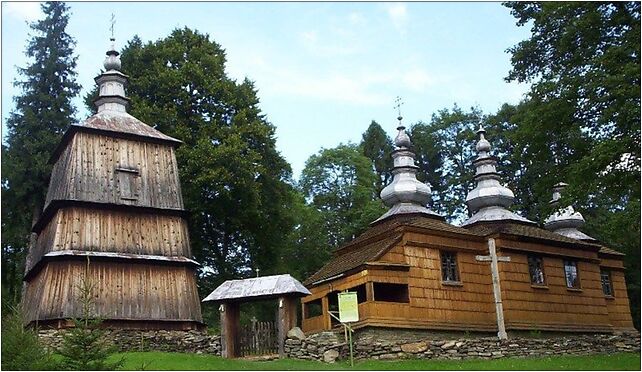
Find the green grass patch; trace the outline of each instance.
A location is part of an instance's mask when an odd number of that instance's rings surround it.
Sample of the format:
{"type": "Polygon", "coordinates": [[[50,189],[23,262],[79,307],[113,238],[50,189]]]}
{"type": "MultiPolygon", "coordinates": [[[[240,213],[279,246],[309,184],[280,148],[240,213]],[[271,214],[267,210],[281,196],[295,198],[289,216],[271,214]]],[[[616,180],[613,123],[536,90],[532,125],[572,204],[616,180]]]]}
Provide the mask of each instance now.
{"type": "Polygon", "coordinates": [[[327,364],[322,362],[290,359],[282,359],[270,361],[251,361],[240,359],[224,359],[219,357],[199,354],[152,352],[132,352],[116,354],[112,358],[126,357],[123,370],[139,370],[143,368],[150,370],[348,370],[352,369],[357,370],[641,370],[640,353],[620,353],[608,355],[574,356],[558,356],[531,358],[507,358],[488,360],[479,359],[463,360],[441,360],[407,359],[388,361],[369,360],[355,362],[354,368],[350,367],[349,362],[343,361],[332,364],[327,364]]]}

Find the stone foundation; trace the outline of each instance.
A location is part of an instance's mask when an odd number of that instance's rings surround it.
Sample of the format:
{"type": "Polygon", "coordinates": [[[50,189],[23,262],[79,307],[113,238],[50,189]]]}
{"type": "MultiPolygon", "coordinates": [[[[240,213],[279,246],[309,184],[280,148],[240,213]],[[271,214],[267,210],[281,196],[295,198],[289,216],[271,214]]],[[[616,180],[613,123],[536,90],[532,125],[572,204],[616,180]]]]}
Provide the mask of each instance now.
{"type": "MultiPolygon", "coordinates": [[[[202,332],[191,330],[187,331],[147,330],[106,330],[106,338],[116,346],[119,351],[151,351],[184,352],[199,353],[217,355],[221,354],[220,335],[208,335],[202,332]]],[[[62,344],[64,329],[45,329],[38,331],[39,340],[50,350],[58,350],[62,344]]]]}
{"type": "MultiPolygon", "coordinates": [[[[437,359],[466,359],[473,358],[492,359],[506,357],[530,357],[556,355],[583,355],[603,353],[630,352],[640,352],[640,333],[614,334],[584,334],[543,337],[512,337],[508,340],[500,341],[495,337],[464,337],[444,339],[426,338],[420,340],[418,333],[407,339],[399,337],[383,338],[373,337],[372,333],[366,332],[355,337],[354,344],[354,358],[359,359],[378,359],[382,360],[404,358],[437,359]]],[[[286,355],[290,358],[331,361],[348,358],[350,348],[345,342],[343,333],[322,332],[302,339],[288,338],[285,345],[286,355]]]]}

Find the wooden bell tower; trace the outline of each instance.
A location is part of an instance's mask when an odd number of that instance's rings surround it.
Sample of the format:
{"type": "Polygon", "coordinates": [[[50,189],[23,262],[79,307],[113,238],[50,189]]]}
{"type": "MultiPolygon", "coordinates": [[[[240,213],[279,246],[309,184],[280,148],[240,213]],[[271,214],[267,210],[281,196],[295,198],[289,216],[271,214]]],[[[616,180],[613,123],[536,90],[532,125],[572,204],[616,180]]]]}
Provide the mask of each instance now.
{"type": "Polygon", "coordinates": [[[181,142],[158,131],[125,112],[128,101],[125,95],[127,76],[120,72],[121,65],[118,53],[112,45],[104,64],[106,71],[95,79],[100,88],[97,102],[98,112],[79,125],[71,125],[50,160],[54,163],[44,210],[33,230],[38,236],[27,257],[23,306],[28,321],[43,326],[64,327],[70,325],[69,319],[82,316],[78,284],[84,274],[96,285],[93,292],[95,313],[109,328],[156,329],[194,329],[202,327],[201,309],[195,281],[198,264],[192,258],[175,154],[175,149],[181,142]]]}

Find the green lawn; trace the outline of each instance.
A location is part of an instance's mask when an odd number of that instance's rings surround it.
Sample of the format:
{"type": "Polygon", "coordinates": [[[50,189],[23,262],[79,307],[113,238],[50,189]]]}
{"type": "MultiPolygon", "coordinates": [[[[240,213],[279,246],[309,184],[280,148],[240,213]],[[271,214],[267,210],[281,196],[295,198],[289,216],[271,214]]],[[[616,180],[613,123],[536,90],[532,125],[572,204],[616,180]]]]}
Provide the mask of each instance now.
{"type": "MultiPolygon", "coordinates": [[[[491,360],[476,359],[460,361],[407,359],[394,361],[380,361],[372,360],[355,362],[354,370],[640,370],[640,353],[621,353],[609,355],[581,356],[557,356],[541,358],[507,358],[491,360]]],[[[351,369],[348,362],[343,361],[332,364],[310,361],[287,359],[268,361],[261,361],[231,360],[213,356],[181,353],[143,352],[120,353],[116,357],[125,356],[125,370],[138,370],[144,368],[150,370],[347,370],[351,369]]]]}

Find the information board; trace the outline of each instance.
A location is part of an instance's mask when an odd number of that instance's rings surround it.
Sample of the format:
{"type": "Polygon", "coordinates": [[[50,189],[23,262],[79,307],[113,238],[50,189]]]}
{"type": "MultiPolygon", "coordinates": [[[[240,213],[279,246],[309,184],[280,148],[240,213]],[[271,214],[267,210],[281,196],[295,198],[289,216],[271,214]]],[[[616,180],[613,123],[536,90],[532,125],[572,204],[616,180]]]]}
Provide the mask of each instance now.
{"type": "Polygon", "coordinates": [[[339,316],[340,322],[345,323],[351,322],[355,322],[359,320],[358,307],[357,292],[342,292],[338,294],[339,316]]]}

